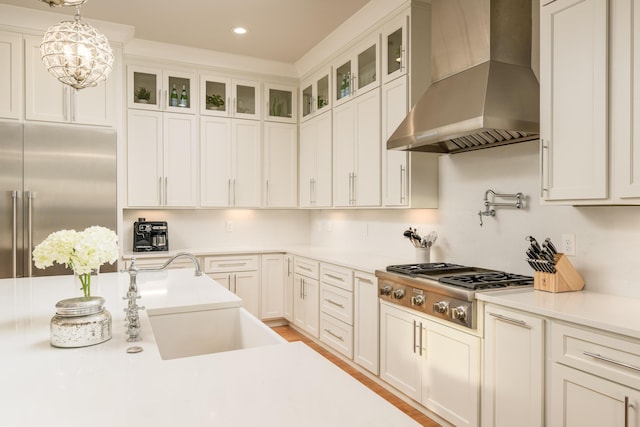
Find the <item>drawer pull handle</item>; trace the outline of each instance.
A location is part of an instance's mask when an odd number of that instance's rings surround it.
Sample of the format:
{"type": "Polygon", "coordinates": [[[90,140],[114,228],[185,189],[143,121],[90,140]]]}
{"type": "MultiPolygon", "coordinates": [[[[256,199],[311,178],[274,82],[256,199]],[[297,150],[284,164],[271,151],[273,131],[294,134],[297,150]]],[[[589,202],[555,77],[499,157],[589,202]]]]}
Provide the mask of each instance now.
{"type": "Polygon", "coordinates": [[[373,284],[373,281],[372,280],[360,277],[358,277],[358,280],[365,283],[372,284],[373,284]]]}
{"type": "Polygon", "coordinates": [[[491,312],[487,313],[491,316],[504,321],[523,327],[530,329],[531,328],[525,321],[517,319],[515,319],[499,314],[491,312]]]}
{"type": "Polygon", "coordinates": [[[308,267],[302,265],[298,265],[297,267],[304,270],[308,271],[312,271],[312,269],[308,267]]]}
{"type": "Polygon", "coordinates": [[[344,280],[344,279],[338,276],[333,275],[329,274],[327,274],[325,275],[329,278],[343,282],[344,280]]]}
{"type": "Polygon", "coordinates": [[[330,330],[328,329],[324,329],[324,331],[328,334],[341,341],[344,342],[344,338],[334,333],[330,330]]]}
{"type": "Polygon", "coordinates": [[[336,302],[329,299],[325,299],[325,301],[340,308],[344,309],[344,305],[336,302]]]}
{"type": "Polygon", "coordinates": [[[629,397],[627,396],[625,396],[624,401],[625,410],[624,417],[624,427],[628,427],[629,425],[629,415],[628,411],[629,405],[629,397]]]}
{"type": "Polygon", "coordinates": [[[632,365],[609,358],[596,353],[592,353],[584,350],[583,355],[606,362],[622,367],[630,369],[636,371],[640,372],[640,368],[633,365],[632,365]]]}
{"type": "Polygon", "coordinates": [[[219,264],[219,267],[234,267],[243,266],[247,266],[248,264],[244,262],[237,262],[235,263],[225,263],[219,264]]]}

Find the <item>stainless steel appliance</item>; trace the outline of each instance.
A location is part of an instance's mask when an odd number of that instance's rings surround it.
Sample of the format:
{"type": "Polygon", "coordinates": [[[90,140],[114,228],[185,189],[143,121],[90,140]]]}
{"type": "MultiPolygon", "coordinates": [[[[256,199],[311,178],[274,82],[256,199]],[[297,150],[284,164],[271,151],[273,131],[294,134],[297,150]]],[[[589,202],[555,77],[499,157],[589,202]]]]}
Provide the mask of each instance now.
{"type": "Polygon", "coordinates": [[[431,42],[432,58],[432,83],[387,142],[388,149],[442,153],[452,153],[539,139],[539,83],[531,68],[532,26],[532,0],[432,0],[431,42]]]}
{"type": "Polygon", "coordinates": [[[440,319],[470,328],[475,329],[477,324],[475,293],[508,288],[528,286],[533,286],[533,277],[480,268],[448,263],[425,263],[387,266],[386,271],[378,270],[374,273],[378,278],[379,297],[383,300],[422,312],[440,319]]]}
{"type": "MultiPolygon", "coordinates": [[[[112,129],[87,126],[0,121],[0,278],[70,274],[69,270],[56,264],[46,269],[37,269],[33,264],[31,254],[33,248],[51,233],[63,229],[81,230],[93,225],[100,225],[115,231],[117,222],[116,189],[116,131],[112,129]]],[[[105,264],[100,271],[116,271],[116,265],[105,264]]]]}
{"type": "Polygon", "coordinates": [[[134,223],[133,232],[133,252],[169,251],[168,232],[168,226],[166,221],[148,221],[144,218],[140,218],[134,223]]]}

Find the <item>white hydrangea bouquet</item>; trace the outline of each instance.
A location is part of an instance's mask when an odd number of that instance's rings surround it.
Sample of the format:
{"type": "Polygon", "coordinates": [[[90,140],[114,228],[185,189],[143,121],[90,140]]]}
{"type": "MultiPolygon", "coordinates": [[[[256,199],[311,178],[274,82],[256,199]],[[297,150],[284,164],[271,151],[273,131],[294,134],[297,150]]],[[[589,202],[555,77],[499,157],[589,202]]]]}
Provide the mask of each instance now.
{"type": "Polygon", "coordinates": [[[45,240],[35,247],[33,254],[33,259],[36,267],[41,269],[50,266],[54,263],[63,264],[77,275],[82,285],[82,289],[85,297],[91,296],[91,271],[97,271],[102,264],[107,263],[112,264],[117,260],[119,253],[116,234],[110,229],[99,226],[91,226],[80,232],[73,230],[60,230],[49,235],[45,240]]]}

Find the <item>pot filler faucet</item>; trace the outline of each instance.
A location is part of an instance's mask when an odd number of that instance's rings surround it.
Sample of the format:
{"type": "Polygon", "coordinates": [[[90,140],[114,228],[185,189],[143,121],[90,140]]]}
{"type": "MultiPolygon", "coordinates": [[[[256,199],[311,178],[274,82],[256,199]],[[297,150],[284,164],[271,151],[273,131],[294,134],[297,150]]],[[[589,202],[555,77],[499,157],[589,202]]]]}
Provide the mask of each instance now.
{"type": "Polygon", "coordinates": [[[145,310],[144,306],[138,306],[136,300],[141,298],[138,292],[137,281],[137,277],[138,273],[147,272],[159,272],[166,269],[178,258],[185,257],[191,259],[195,266],[195,276],[201,276],[202,273],[198,259],[192,254],[180,252],[176,254],[163,265],[155,268],[139,268],[136,264],[136,258],[132,258],[131,263],[128,269],[122,271],[128,273],[130,277],[129,289],[123,299],[128,301],[128,306],[123,310],[126,312],[125,323],[127,328],[128,342],[141,341],[140,330],[139,310],[145,310]]]}
{"type": "Polygon", "coordinates": [[[478,213],[480,220],[480,226],[483,226],[482,216],[487,216],[494,217],[496,213],[494,207],[511,207],[519,209],[523,208],[523,201],[524,197],[523,193],[507,194],[501,194],[497,193],[491,189],[487,189],[485,193],[483,202],[484,206],[484,211],[480,210],[478,213]],[[502,198],[513,199],[513,202],[496,202],[495,198],[502,198]],[[489,194],[493,195],[493,201],[489,200],[489,194]]]}

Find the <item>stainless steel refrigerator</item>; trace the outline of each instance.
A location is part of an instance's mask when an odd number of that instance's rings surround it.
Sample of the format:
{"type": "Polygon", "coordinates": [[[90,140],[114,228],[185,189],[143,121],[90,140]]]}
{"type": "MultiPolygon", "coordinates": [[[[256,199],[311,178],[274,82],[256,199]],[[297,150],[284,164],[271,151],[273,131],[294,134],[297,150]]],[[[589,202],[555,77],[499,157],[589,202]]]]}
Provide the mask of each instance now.
{"type": "MultiPolygon", "coordinates": [[[[31,255],[33,248],[51,233],[63,229],[73,229],[80,231],[92,225],[100,225],[116,231],[117,218],[116,179],[116,133],[113,129],[87,126],[0,121],[0,278],[72,274],[68,269],[57,265],[44,269],[34,267],[31,255]]],[[[117,266],[108,264],[101,267],[101,272],[115,271],[117,266]]]]}

